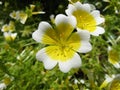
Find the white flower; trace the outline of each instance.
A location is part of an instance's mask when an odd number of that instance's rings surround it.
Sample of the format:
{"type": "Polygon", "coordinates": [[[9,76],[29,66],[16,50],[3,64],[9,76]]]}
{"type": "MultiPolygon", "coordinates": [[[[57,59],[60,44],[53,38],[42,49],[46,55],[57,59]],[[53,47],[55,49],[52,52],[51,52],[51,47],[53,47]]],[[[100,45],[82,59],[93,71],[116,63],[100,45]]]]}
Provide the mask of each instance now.
{"type": "Polygon", "coordinates": [[[89,4],[82,4],[79,2],[75,2],[77,3],[70,4],[68,5],[68,9],[66,10],[66,14],[69,16],[73,15],[73,17],[74,15],[77,21],[77,27],[78,29],[76,30],[85,30],[89,31],[90,34],[96,36],[100,35],[98,34],[103,34],[105,32],[104,28],[103,28],[99,26],[97,26],[105,21],[104,18],[103,19],[100,15],[100,11],[96,10],[93,10],[93,6],[92,6],[89,4]]]}
{"type": "Polygon", "coordinates": [[[5,83],[0,83],[0,90],[3,90],[7,88],[5,87],[7,87],[5,83]]]}
{"type": "Polygon", "coordinates": [[[10,32],[15,31],[15,26],[13,21],[10,21],[8,27],[9,25],[9,30],[10,32]]]}
{"type": "Polygon", "coordinates": [[[8,41],[14,41],[17,35],[17,33],[5,32],[4,31],[4,36],[7,42],[8,41]]]}
{"type": "Polygon", "coordinates": [[[25,24],[26,20],[27,20],[28,16],[25,12],[22,11],[18,11],[16,12],[17,18],[15,19],[20,20],[21,23],[24,24],[25,24]]]}
{"type": "Polygon", "coordinates": [[[28,16],[24,11],[12,11],[14,12],[10,13],[10,17],[14,19],[18,20],[23,24],[25,24],[26,20],[27,20],[28,16]]]}
{"type": "Polygon", "coordinates": [[[113,64],[115,68],[120,68],[120,58],[119,51],[115,50],[109,46],[108,49],[108,61],[112,64],[113,64]]]}
{"type": "Polygon", "coordinates": [[[9,31],[9,26],[10,25],[7,24],[3,25],[1,30],[2,32],[6,32],[9,31]]]}
{"type": "Polygon", "coordinates": [[[14,10],[11,14],[10,12],[10,17],[14,19],[17,19],[17,15],[15,11],[14,10]]]}
{"type": "Polygon", "coordinates": [[[33,32],[32,36],[35,41],[36,39],[36,41],[47,45],[48,46],[44,48],[37,52],[39,53],[36,54],[36,58],[44,63],[44,67],[47,69],[51,69],[56,66],[57,63],[59,67],[62,72],[67,72],[72,68],[76,68],[81,66],[81,59],[77,52],[84,53],[85,53],[91,50],[91,44],[89,42],[90,36],[88,32],[86,31],[81,31],[72,33],[76,25],[76,19],[72,16],[68,17],[64,15],[60,14],[56,16],[55,21],[55,25],[53,28],[49,23],[45,22],[41,22],[39,25],[38,29],[34,32],[33,32]]]}
{"type": "Polygon", "coordinates": [[[7,24],[3,25],[1,30],[2,32],[6,32],[10,31],[11,32],[15,30],[15,26],[13,21],[10,21],[9,24],[7,24]]]}

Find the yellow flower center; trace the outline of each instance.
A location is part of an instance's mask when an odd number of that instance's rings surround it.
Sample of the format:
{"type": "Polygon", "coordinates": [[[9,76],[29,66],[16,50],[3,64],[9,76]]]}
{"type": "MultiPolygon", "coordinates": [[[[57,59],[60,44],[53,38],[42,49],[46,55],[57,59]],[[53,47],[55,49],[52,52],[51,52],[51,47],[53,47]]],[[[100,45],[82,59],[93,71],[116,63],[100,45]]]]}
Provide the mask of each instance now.
{"type": "Polygon", "coordinates": [[[58,40],[53,44],[47,47],[46,48],[46,52],[49,57],[54,60],[62,61],[66,61],[72,58],[78,49],[79,49],[80,45],[80,39],[79,35],[74,33],[74,34],[71,35],[68,39],[68,40],[63,39],[61,34],[60,33],[59,37],[56,37],[60,39],[56,39],[58,40]]]}
{"type": "Polygon", "coordinates": [[[93,16],[89,13],[83,10],[78,10],[74,12],[73,11],[73,15],[76,17],[77,23],[77,27],[84,30],[88,30],[89,32],[93,32],[96,28],[96,21],[93,16]]]}

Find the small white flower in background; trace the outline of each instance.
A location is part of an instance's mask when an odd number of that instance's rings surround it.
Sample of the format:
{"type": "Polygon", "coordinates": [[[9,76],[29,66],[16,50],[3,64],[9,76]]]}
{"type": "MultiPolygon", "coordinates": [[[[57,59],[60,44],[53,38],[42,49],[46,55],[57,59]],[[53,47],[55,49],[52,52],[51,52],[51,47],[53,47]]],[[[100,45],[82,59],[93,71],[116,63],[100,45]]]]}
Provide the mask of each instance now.
{"type": "Polygon", "coordinates": [[[6,32],[9,31],[9,27],[8,24],[4,24],[6,25],[3,25],[1,30],[2,32],[6,32]]]}
{"type": "Polygon", "coordinates": [[[100,11],[96,10],[95,11],[95,7],[93,10],[93,5],[89,4],[85,3],[87,4],[82,4],[79,2],[75,2],[77,3],[73,3],[68,5],[68,9],[66,9],[66,13],[68,16],[72,16],[71,15],[75,17],[77,21],[77,25],[75,26],[77,26],[77,30],[85,30],[89,31],[90,34],[95,36],[99,36],[99,34],[103,34],[105,32],[104,28],[103,28],[100,26],[98,26],[106,20],[104,18],[100,16],[100,11]]]}
{"type": "Polygon", "coordinates": [[[28,16],[24,11],[12,11],[14,12],[10,13],[10,17],[16,20],[18,20],[23,24],[25,24],[26,20],[27,20],[28,16]]]}
{"type": "Polygon", "coordinates": [[[26,20],[27,20],[28,16],[25,12],[22,11],[18,11],[16,12],[17,18],[15,19],[20,20],[21,23],[24,24],[25,24],[26,20]]]}
{"type": "Polygon", "coordinates": [[[0,83],[0,90],[5,90],[7,86],[6,85],[5,83],[0,83]]]}
{"type": "Polygon", "coordinates": [[[10,13],[10,17],[14,19],[17,19],[17,16],[16,11],[12,11],[14,12],[10,13]]]}
{"type": "Polygon", "coordinates": [[[46,22],[42,22],[40,23],[38,28],[32,35],[33,39],[40,43],[48,45],[48,46],[42,49],[36,54],[36,58],[44,63],[44,67],[49,70],[53,68],[58,64],[60,70],[65,73],[69,71],[70,69],[80,67],[82,62],[81,63],[81,59],[77,52],[84,53],[89,52],[92,48],[90,42],[89,44],[90,34],[89,35],[88,31],[84,31],[74,32],[73,34],[73,31],[76,26],[76,19],[72,16],[68,17],[62,14],[60,14],[55,17],[55,27],[53,28],[50,24],[46,22]]]}
{"type": "Polygon", "coordinates": [[[100,88],[104,88],[105,87],[114,79],[115,75],[108,76],[110,75],[105,74],[105,79],[103,83],[101,84],[100,88]]]}
{"type": "Polygon", "coordinates": [[[17,35],[17,33],[13,33],[11,32],[15,31],[15,26],[13,21],[10,21],[9,24],[7,24],[3,25],[1,31],[2,31],[6,41],[14,41],[17,35]]]}
{"type": "Polygon", "coordinates": [[[10,33],[11,32],[15,31],[15,26],[13,21],[10,21],[8,26],[9,28],[10,33]]]}
{"type": "Polygon", "coordinates": [[[9,24],[7,24],[3,25],[1,31],[4,32],[8,32],[11,31],[9,32],[15,31],[15,26],[13,21],[10,21],[9,24]]]}
{"type": "Polygon", "coordinates": [[[17,35],[17,33],[5,32],[4,31],[4,36],[7,42],[8,41],[14,41],[17,35]]]}
{"type": "Polygon", "coordinates": [[[120,56],[118,51],[116,50],[115,50],[109,46],[108,49],[108,61],[112,64],[113,64],[115,68],[120,68],[120,56]]]}

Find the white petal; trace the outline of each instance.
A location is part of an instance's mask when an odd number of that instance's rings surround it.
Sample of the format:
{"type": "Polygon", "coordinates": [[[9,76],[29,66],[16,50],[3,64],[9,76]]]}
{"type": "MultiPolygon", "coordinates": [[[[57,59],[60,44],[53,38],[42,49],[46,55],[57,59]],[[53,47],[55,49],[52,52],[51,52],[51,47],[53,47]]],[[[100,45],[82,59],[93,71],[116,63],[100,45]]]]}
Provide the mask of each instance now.
{"type": "Polygon", "coordinates": [[[87,41],[83,41],[85,40],[81,41],[81,45],[78,51],[78,52],[82,53],[86,53],[92,50],[92,48],[91,44],[87,41]]]}
{"type": "Polygon", "coordinates": [[[104,28],[97,26],[95,31],[90,33],[95,36],[99,36],[99,34],[103,34],[105,32],[104,28]]]}
{"type": "Polygon", "coordinates": [[[105,74],[106,82],[108,83],[112,81],[114,79],[115,75],[113,75],[110,77],[109,75],[105,74]]]}
{"type": "Polygon", "coordinates": [[[16,34],[18,33],[11,33],[11,37],[13,41],[16,37],[18,35],[16,34]]]}
{"type": "Polygon", "coordinates": [[[7,88],[5,87],[7,87],[5,83],[0,83],[0,90],[3,90],[7,88]]]}
{"type": "Polygon", "coordinates": [[[21,17],[20,22],[23,24],[25,24],[26,20],[27,20],[28,16],[27,14],[24,14],[24,17],[21,17]]]}
{"type": "Polygon", "coordinates": [[[43,21],[39,23],[38,30],[41,30],[39,31],[44,32],[49,29],[52,29],[52,26],[47,22],[43,21]]]}
{"type": "Polygon", "coordinates": [[[91,16],[92,14],[95,19],[98,26],[100,24],[106,21],[105,20],[105,19],[101,17],[100,16],[100,11],[96,10],[95,10],[91,12],[91,16]]]}
{"type": "Polygon", "coordinates": [[[74,4],[77,9],[80,10],[84,10],[88,12],[90,12],[91,8],[90,4],[81,4],[79,1],[74,4]]]}
{"type": "Polygon", "coordinates": [[[55,19],[55,22],[56,26],[57,26],[62,23],[66,24],[70,24],[71,26],[75,27],[77,22],[76,21],[75,17],[73,16],[66,16],[62,14],[58,14],[55,19]]]}
{"type": "Polygon", "coordinates": [[[77,32],[79,35],[81,40],[85,41],[89,41],[90,39],[90,33],[86,30],[82,30],[78,28],[77,27],[77,32]]]}
{"type": "Polygon", "coordinates": [[[64,62],[59,62],[59,67],[62,72],[66,73],[72,68],[76,68],[80,67],[82,63],[81,60],[80,56],[76,53],[75,53],[74,57],[71,59],[64,62]]]}
{"type": "Polygon", "coordinates": [[[89,4],[83,4],[84,11],[85,10],[89,12],[91,11],[91,5],[89,4]]]}
{"type": "Polygon", "coordinates": [[[38,27],[38,31],[37,29],[34,33],[33,31],[32,38],[38,42],[43,42],[41,40],[46,30],[52,29],[51,25],[48,23],[43,21],[43,22],[40,23],[38,27]]]}
{"type": "Polygon", "coordinates": [[[68,9],[65,10],[65,11],[68,16],[71,15],[72,15],[73,12],[77,10],[76,9],[74,5],[70,4],[68,5],[68,9]]]}
{"type": "Polygon", "coordinates": [[[50,59],[46,53],[45,50],[45,48],[44,48],[40,50],[39,50],[36,55],[37,60],[42,61],[44,64],[45,69],[48,69],[49,70],[55,67],[57,63],[57,61],[55,60],[50,59]]]}
{"type": "Polygon", "coordinates": [[[41,42],[42,35],[41,34],[39,30],[35,30],[37,31],[33,32],[32,37],[35,41],[40,42],[41,42]]]}
{"type": "Polygon", "coordinates": [[[115,68],[120,68],[120,64],[118,63],[114,64],[113,64],[115,68]]]}

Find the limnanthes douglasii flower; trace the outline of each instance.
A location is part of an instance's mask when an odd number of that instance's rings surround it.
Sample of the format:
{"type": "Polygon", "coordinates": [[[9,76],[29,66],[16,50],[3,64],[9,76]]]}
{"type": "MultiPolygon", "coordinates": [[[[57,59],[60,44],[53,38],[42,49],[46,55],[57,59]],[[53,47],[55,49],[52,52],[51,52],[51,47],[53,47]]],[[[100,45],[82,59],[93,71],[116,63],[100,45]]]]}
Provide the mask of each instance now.
{"type": "Polygon", "coordinates": [[[40,23],[38,29],[34,32],[33,32],[32,36],[34,40],[43,44],[48,45],[37,52],[36,57],[38,60],[43,62],[44,63],[44,67],[49,70],[53,68],[58,64],[59,68],[61,71],[66,73],[67,72],[72,68],[76,68],[81,66],[81,59],[78,53],[76,52],[84,53],[89,52],[91,49],[92,48],[90,42],[89,44],[90,35],[88,31],[83,31],[73,32],[75,27],[76,27],[76,21],[75,17],[71,16],[69,16],[69,17],[62,14],[60,14],[55,17],[55,25],[54,23],[53,27],[48,23],[43,21],[41,22],[40,23]]]}
{"type": "Polygon", "coordinates": [[[77,3],[73,3],[68,5],[68,9],[66,9],[66,14],[69,16],[73,15],[73,17],[74,15],[77,21],[77,23],[76,27],[77,25],[77,30],[85,30],[89,31],[90,34],[95,36],[99,36],[99,34],[103,34],[105,32],[104,28],[100,27],[99,24],[103,23],[105,21],[103,17],[100,16],[100,11],[94,9],[94,11],[91,5],[86,3],[87,4],[82,4],[79,2],[75,2],[77,3]]]}
{"type": "Polygon", "coordinates": [[[4,24],[6,25],[3,25],[1,30],[2,32],[6,32],[9,31],[9,27],[8,24],[4,24]]]}
{"type": "Polygon", "coordinates": [[[13,21],[10,21],[9,24],[7,24],[3,25],[1,30],[2,32],[6,32],[10,31],[11,32],[15,31],[15,26],[13,21]]]}
{"type": "Polygon", "coordinates": [[[18,20],[23,24],[25,24],[26,20],[27,20],[28,16],[24,11],[14,11],[10,13],[10,17],[14,19],[18,20]]]}
{"type": "Polygon", "coordinates": [[[120,74],[116,75],[114,79],[112,81],[110,85],[108,90],[120,90],[120,75],[118,75],[120,74]]]}
{"type": "Polygon", "coordinates": [[[17,35],[17,33],[5,32],[4,31],[4,36],[6,41],[11,42],[9,41],[14,41],[17,35]]]}
{"type": "Polygon", "coordinates": [[[14,12],[11,12],[9,16],[14,19],[17,19],[17,16],[16,11],[12,11],[14,12]]]}
{"type": "Polygon", "coordinates": [[[120,57],[119,52],[115,49],[111,47],[108,47],[108,61],[112,64],[113,64],[115,68],[120,68],[120,59],[119,61],[120,57]]]}
{"type": "Polygon", "coordinates": [[[16,13],[17,15],[17,19],[20,20],[21,23],[24,24],[25,24],[26,20],[27,20],[28,16],[24,11],[18,11],[16,13]]]}

